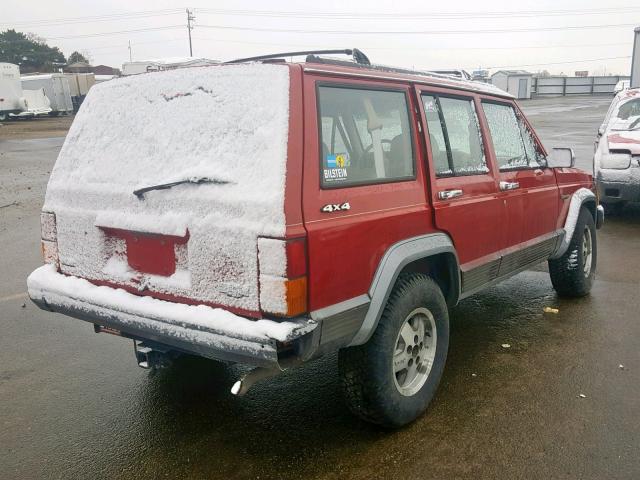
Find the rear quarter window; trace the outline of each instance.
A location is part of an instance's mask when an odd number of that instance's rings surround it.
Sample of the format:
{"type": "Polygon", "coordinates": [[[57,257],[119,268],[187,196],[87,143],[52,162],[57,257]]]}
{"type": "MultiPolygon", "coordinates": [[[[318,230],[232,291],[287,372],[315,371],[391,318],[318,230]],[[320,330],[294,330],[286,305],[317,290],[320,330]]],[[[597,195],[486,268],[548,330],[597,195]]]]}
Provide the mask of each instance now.
{"type": "Polygon", "coordinates": [[[406,94],[402,91],[381,90],[324,85],[318,87],[318,103],[320,131],[320,156],[321,184],[323,188],[341,187],[410,180],[415,178],[414,149],[406,94]]]}

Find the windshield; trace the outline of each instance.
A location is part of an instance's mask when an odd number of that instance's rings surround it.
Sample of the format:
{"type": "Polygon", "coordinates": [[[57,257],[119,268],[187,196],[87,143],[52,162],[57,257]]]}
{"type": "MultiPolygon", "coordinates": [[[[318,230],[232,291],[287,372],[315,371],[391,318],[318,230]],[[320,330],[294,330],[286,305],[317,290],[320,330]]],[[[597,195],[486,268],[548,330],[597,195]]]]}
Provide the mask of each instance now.
{"type": "Polygon", "coordinates": [[[626,131],[640,129],[640,98],[633,98],[621,104],[618,108],[615,115],[612,117],[610,129],[616,131],[626,131]]]}

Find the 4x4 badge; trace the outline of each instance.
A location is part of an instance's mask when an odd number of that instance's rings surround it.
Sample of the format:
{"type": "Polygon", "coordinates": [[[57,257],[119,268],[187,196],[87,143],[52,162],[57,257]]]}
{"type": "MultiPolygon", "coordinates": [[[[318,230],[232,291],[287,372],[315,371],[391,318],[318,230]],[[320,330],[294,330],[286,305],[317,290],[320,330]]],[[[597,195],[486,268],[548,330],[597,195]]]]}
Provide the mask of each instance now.
{"type": "Polygon", "coordinates": [[[328,204],[322,207],[321,211],[326,213],[330,213],[338,211],[343,211],[350,210],[351,207],[349,203],[350,202],[346,202],[342,204],[328,204]]]}

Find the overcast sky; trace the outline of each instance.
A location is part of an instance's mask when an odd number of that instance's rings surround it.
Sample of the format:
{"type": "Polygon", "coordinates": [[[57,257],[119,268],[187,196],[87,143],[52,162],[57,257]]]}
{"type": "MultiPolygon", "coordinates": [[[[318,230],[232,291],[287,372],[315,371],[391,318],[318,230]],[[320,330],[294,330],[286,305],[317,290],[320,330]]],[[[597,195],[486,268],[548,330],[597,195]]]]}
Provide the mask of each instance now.
{"type": "Polygon", "coordinates": [[[630,59],[631,55],[634,25],[640,25],[640,1],[615,0],[611,3],[593,0],[540,0],[536,2],[484,1],[459,0],[455,2],[397,1],[385,3],[367,0],[304,2],[290,0],[217,2],[195,0],[182,4],[166,0],[103,0],[83,1],[27,0],[13,1],[3,0],[0,29],[13,28],[20,31],[37,33],[68,56],[73,50],[88,51],[94,63],[118,67],[129,58],[128,41],[132,44],[133,60],[189,55],[185,7],[195,9],[195,27],[193,33],[193,55],[222,60],[288,50],[359,47],[373,62],[426,69],[459,68],[520,68],[532,71],[546,69],[553,73],[573,74],[577,70],[588,70],[592,73],[630,74],[630,59]]]}

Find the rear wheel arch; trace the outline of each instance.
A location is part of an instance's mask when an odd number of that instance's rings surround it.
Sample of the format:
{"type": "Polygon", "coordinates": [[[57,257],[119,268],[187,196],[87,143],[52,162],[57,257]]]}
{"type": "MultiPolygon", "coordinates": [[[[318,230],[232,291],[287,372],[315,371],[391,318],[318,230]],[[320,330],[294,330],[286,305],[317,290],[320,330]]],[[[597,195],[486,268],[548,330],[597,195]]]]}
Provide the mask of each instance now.
{"type": "Polygon", "coordinates": [[[348,346],[361,345],[367,342],[375,330],[389,297],[401,274],[419,273],[427,275],[437,283],[443,294],[449,307],[457,304],[460,294],[460,273],[457,255],[451,239],[444,233],[438,232],[403,240],[393,245],[388,249],[380,262],[368,293],[371,301],[364,320],[348,346]]]}
{"type": "Polygon", "coordinates": [[[399,273],[398,277],[404,274],[417,273],[426,274],[436,282],[441,290],[449,308],[457,304],[460,293],[460,278],[457,258],[453,252],[444,252],[423,257],[415,260],[405,265],[399,273]]]}

